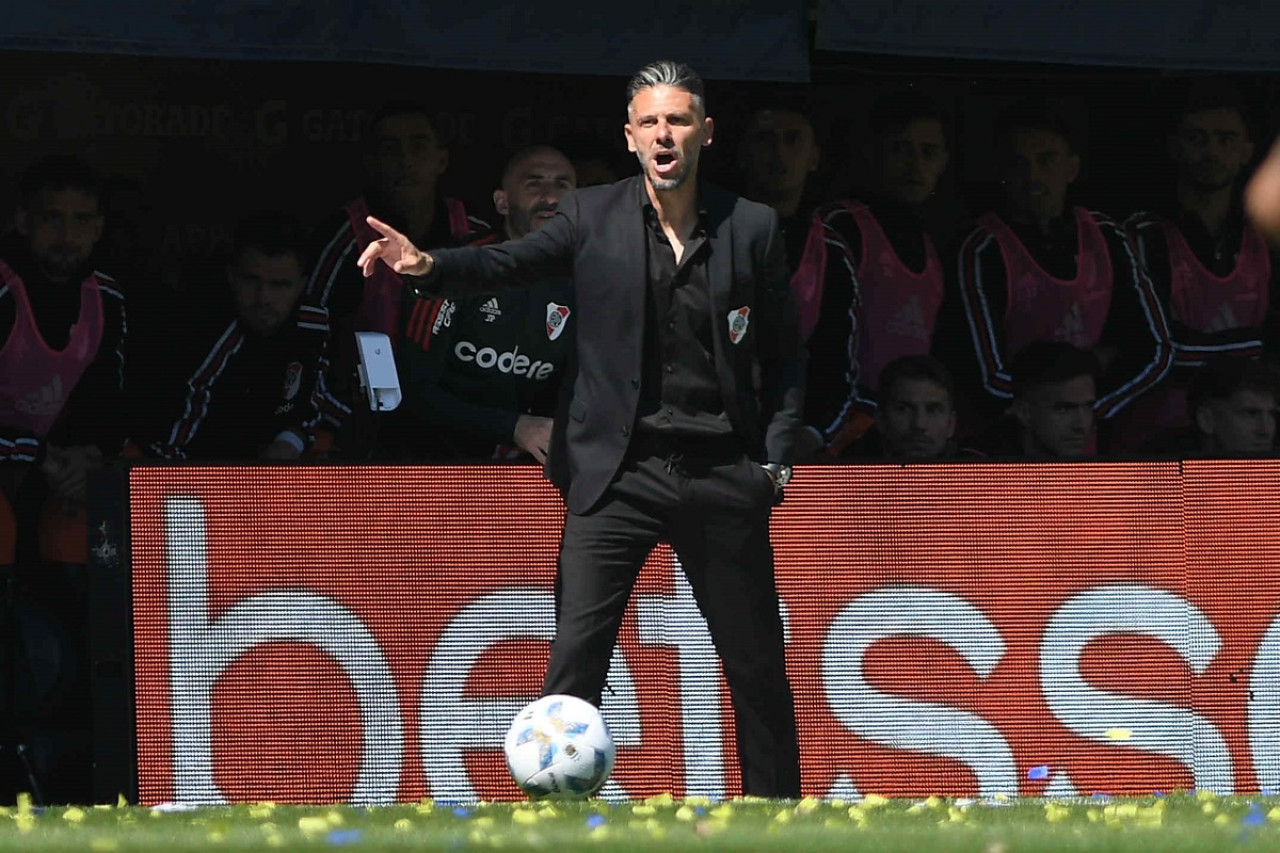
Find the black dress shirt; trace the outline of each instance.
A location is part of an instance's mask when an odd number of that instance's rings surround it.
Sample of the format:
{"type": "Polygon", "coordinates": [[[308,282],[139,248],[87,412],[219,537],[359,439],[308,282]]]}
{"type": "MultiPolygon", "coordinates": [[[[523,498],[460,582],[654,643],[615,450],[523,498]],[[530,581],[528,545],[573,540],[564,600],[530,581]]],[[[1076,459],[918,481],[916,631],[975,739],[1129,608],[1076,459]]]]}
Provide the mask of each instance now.
{"type": "Polygon", "coordinates": [[[699,209],[698,223],[685,243],[683,253],[678,263],[673,247],[663,230],[656,210],[647,198],[643,183],[638,184],[639,192],[645,195],[644,208],[647,254],[647,282],[645,351],[638,419],[639,430],[672,438],[708,439],[731,436],[733,429],[725,412],[715,368],[710,310],[710,287],[707,272],[708,245],[706,210],[699,209]]]}

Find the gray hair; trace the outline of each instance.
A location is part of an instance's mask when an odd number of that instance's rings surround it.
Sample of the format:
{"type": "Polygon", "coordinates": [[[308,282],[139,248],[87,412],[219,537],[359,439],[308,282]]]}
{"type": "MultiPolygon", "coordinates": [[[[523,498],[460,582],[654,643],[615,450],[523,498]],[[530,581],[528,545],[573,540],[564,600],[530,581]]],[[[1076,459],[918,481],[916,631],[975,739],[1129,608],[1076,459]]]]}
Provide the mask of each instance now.
{"type": "Polygon", "coordinates": [[[700,76],[690,66],[671,60],[659,60],[642,67],[628,82],[626,90],[628,109],[635,96],[642,90],[662,85],[681,89],[693,96],[694,106],[701,114],[705,115],[705,98],[704,85],[700,76]]]}

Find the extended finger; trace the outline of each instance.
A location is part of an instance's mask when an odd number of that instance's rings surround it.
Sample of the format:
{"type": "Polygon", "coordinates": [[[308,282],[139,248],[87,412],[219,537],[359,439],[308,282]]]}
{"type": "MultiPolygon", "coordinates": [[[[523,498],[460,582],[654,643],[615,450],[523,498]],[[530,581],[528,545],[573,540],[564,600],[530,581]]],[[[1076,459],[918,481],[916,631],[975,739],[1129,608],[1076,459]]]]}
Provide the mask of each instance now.
{"type": "Polygon", "coordinates": [[[369,214],[365,219],[369,225],[385,237],[399,240],[407,242],[407,238],[400,232],[391,226],[369,214]]]}

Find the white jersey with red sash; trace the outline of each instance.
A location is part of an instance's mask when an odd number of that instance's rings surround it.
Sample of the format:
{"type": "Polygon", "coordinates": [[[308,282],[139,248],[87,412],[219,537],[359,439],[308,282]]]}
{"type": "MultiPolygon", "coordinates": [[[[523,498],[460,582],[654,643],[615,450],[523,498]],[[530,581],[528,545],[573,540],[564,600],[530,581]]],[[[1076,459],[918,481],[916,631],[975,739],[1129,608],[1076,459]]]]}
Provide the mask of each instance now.
{"type": "Polygon", "coordinates": [[[50,431],[84,372],[96,356],[103,337],[103,310],[97,275],[91,275],[81,283],[81,308],[66,347],[61,350],[53,350],[41,336],[22,280],[8,265],[0,260],[0,282],[7,286],[15,300],[15,321],[9,336],[0,349],[0,424],[28,431],[42,439],[50,431]]]}
{"type": "Polygon", "coordinates": [[[862,246],[857,273],[861,309],[858,357],[859,371],[869,387],[878,387],[878,378],[885,365],[901,356],[929,354],[938,313],[944,295],[944,273],[932,241],[925,235],[926,266],[920,273],[913,272],[899,258],[883,229],[865,204],[855,202],[846,204],[858,225],[862,246]]]}
{"type": "Polygon", "coordinates": [[[1036,340],[1059,340],[1087,349],[1096,345],[1106,322],[1111,300],[1114,276],[1110,255],[1100,228],[1088,210],[1078,207],[1073,209],[1077,227],[1077,273],[1073,280],[1058,279],[1046,272],[1034,259],[1010,227],[994,213],[984,214],[977,222],[996,237],[1005,267],[1008,297],[1004,321],[1005,351],[1012,355],[1036,340]]]}
{"type": "Polygon", "coordinates": [[[1211,333],[1233,328],[1261,328],[1266,317],[1271,273],[1270,254],[1262,237],[1252,228],[1244,227],[1241,248],[1230,276],[1217,277],[1201,264],[1178,227],[1167,221],[1161,224],[1167,241],[1171,276],[1171,311],[1173,318],[1189,328],[1200,332],[1211,333]]]}
{"type": "MultiPolygon", "coordinates": [[[[365,278],[362,299],[356,318],[356,331],[373,331],[386,333],[395,343],[400,335],[400,312],[403,286],[402,277],[385,264],[378,264],[373,275],[365,278]]],[[[370,213],[366,200],[362,197],[349,202],[344,208],[360,248],[382,237],[366,221],[370,213]]],[[[462,203],[454,199],[445,198],[452,237],[461,238],[475,230],[475,226],[468,218],[462,203]]]]}

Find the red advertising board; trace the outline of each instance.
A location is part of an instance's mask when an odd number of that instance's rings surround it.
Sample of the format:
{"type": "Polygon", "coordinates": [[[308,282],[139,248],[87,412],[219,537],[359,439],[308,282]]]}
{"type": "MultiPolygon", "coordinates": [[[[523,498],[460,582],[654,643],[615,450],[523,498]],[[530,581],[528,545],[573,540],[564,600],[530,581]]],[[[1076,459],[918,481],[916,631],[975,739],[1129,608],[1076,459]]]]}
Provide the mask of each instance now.
{"type": "MultiPolygon", "coordinates": [[[[1208,462],[811,467],[800,470],[772,524],[800,730],[804,792],[813,795],[1135,793],[1197,787],[1226,792],[1280,787],[1280,603],[1280,463],[1208,462]]],[[[134,468],[130,488],[139,793],[142,802],[473,800],[517,797],[501,756],[501,737],[518,708],[537,695],[553,626],[552,582],[563,507],[536,467],[358,467],[134,468]]],[[[643,570],[619,639],[603,709],[620,751],[606,796],[644,796],[663,791],[719,797],[739,793],[730,708],[711,644],[673,553],[662,547],[643,570]]]]}

